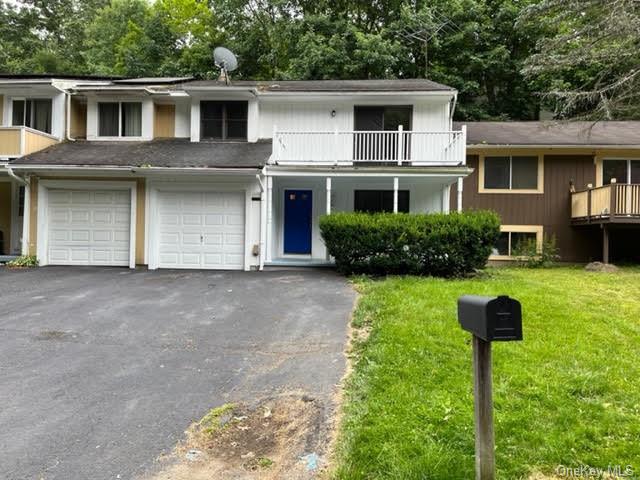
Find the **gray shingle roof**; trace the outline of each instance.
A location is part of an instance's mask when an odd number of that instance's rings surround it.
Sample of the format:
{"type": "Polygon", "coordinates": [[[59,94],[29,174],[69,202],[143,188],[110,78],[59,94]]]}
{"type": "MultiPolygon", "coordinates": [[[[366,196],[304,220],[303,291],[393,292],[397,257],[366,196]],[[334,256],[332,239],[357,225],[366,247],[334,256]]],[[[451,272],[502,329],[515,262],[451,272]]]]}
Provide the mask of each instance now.
{"type": "Polygon", "coordinates": [[[453,127],[458,130],[462,124],[467,125],[467,145],[510,145],[514,146],[523,145],[541,146],[550,145],[575,146],[612,145],[618,146],[633,145],[640,146],[640,121],[634,121],[566,122],[554,122],[533,121],[529,122],[456,122],[453,127]]]}
{"type": "Polygon", "coordinates": [[[66,142],[58,144],[41,151],[14,160],[11,165],[110,166],[139,167],[143,166],[175,168],[260,168],[267,162],[272,150],[271,141],[261,141],[256,143],[238,142],[205,142],[193,143],[186,139],[169,139],[144,142],[118,142],[88,141],[66,142]]]}
{"type": "MultiPolygon", "coordinates": [[[[405,91],[413,92],[424,91],[451,91],[456,90],[451,87],[425,79],[392,79],[388,80],[285,80],[260,81],[244,80],[231,81],[231,87],[241,87],[256,88],[261,91],[268,92],[382,92],[405,91]]],[[[226,86],[225,82],[214,80],[189,81],[183,84],[185,89],[204,87],[222,87],[226,86]]]]}

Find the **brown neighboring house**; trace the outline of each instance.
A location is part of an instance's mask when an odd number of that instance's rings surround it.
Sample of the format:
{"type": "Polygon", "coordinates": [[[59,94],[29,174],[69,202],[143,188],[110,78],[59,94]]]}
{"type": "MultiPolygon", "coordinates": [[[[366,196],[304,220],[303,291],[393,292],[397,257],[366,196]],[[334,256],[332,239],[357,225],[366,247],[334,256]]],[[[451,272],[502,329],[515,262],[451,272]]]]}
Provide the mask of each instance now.
{"type": "MultiPolygon", "coordinates": [[[[502,217],[502,234],[491,260],[511,260],[513,247],[522,239],[535,238],[540,246],[544,237],[555,236],[561,259],[569,262],[606,261],[640,261],[640,177],[640,122],[636,121],[610,122],[464,122],[454,126],[467,125],[467,164],[475,171],[463,180],[462,209],[492,209],[502,217]]],[[[457,207],[458,188],[454,185],[450,196],[452,211],[457,207]]]]}

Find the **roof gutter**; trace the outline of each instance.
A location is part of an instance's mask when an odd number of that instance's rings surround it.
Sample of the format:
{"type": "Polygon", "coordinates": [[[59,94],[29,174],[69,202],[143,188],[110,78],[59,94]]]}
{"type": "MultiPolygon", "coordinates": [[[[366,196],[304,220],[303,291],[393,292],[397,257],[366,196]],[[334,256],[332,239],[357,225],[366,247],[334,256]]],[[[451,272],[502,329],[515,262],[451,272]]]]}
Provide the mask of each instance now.
{"type": "Polygon", "coordinates": [[[19,182],[21,185],[25,186],[29,183],[26,180],[21,177],[20,177],[13,172],[12,168],[8,165],[6,165],[6,169],[9,176],[19,182]]]}
{"type": "Polygon", "coordinates": [[[218,174],[222,173],[233,174],[250,174],[261,171],[261,167],[249,167],[243,168],[233,167],[229,168],[219,167],[181,167],[177,168],[169,167],[150,167],[128,166],[112,166],[114,167],[102,166],[70,165],[53,165],[39,164],[35,165],[23,164],[12,165],[12,168],[24,171],[34,171],[38,170],[68,172],[74,171],[83,172],[107,172],[140,174],[147,173],[203,173],[208,172],[218,174]]]}

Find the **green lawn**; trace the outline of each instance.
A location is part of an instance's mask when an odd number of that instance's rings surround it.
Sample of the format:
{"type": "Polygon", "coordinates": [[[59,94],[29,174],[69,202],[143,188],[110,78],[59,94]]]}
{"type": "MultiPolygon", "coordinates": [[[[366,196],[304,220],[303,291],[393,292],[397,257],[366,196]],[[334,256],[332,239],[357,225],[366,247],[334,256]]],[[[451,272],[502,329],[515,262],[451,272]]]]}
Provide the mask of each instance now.
{"type": "Polygon", "coordinates": [[[339,440],[335,476],[340,479],[466,479],[474,478],[474,434],[470,335],[460,329],[456,316],[456,300],[461,294],[510,295],[522,302],[524,341],[493,344],[494,413],[498,478],[505,479],[527,478],[534,472],[552,475],[558,465],[577,467],[584,464],[596,467],[621,464],[633,466],[636,477],[640,476],[640,269],[624,269],[618,274],[588,273],[579,268],[536,269],[491,269],[482,279],[454,280],[409,277],[380,280],[355,279],[362,296],[354,318],[355,327],[370,326],[370,337],[356,346],[356,365],[347,385],[345,414],[339,440]]]}

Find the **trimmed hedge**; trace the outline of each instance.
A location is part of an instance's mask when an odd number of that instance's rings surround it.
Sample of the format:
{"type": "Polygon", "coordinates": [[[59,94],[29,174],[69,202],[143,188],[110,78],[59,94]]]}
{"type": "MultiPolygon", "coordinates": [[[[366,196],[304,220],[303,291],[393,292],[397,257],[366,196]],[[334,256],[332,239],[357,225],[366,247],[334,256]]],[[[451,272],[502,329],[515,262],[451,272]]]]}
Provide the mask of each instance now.
{"type": "Polygon", "coordinates": [[[392,274],[408,274],[447,277],[460,276],[484,267],[500,233],[500,220],[497,214],[489,211],[474,211],[470,212],[444,214],[342,213],[327,214],[320,219],[320,231],[330,254],[334,257],[338,270],[346,274],[360,273],[377,275],[392,274]]]}

